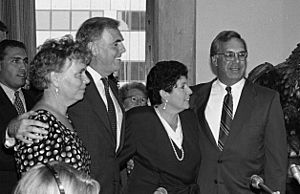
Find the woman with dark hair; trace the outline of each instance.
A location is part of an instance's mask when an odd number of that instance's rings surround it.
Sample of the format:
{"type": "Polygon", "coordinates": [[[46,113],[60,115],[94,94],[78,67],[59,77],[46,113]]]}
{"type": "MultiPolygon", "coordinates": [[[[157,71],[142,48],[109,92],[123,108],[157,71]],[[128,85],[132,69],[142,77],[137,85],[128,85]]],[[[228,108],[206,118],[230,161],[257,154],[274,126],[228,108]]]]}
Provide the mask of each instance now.
{"type": "Polygon", "coordinates": [[[52,39],[45,42],[40,48],[30,65],[29,78],[34,87],[40,90],[44,90],[41,98],[32,109],[37,114],[30,118],[49,124],[47,130],[49,134],[41,140],[33,140],[33,143],[27,144],[19,140],[14,148],[17,168],[19,174],[26,172],[35,165],[39,163],[45,164],[54,160],[68,163],[76,169],[81,170],[90,174],[90,168],[91,158],[88,152],[82,143],[67,114],[68,107],[82,99],[85,91],[86,86],[90,81],[86,75],[86,67],[90,60],[91,53],[79,44],[73,40],[71,36],[65,36],[58,40],[52,39]]]}
{"type": "Polygon", "coordinates": [[[128,188],[127,193],[134,194],[144,194],[154,193],[158,188],[163,189],[170,194],[180,193],[181,194],[197,194],[199,191],[196,181],[201,158],[200,152],[199,131],[199,126],[196,118],[194,114],[189,108],[189,99],[192,92],[187,84],[187,67],[181,63],[176,61],[161,61],[156,64],[148,74],[146,86],[151,106],[136,107],[129,110],[126,116],[126,126],[124,147],[119,156],[120,165],[123,169],[127,160],[133,157],[135,162],[134,168],[128,181],[128,188]]]}

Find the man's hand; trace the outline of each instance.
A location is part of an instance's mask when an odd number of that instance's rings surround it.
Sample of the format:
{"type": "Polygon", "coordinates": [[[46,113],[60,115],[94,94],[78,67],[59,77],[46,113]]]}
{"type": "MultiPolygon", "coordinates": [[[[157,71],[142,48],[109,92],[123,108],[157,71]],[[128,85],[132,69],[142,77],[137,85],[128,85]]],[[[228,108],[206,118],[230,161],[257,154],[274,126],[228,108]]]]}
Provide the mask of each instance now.
{"type": "Polygon", "coordinates": [[[34,111],[30,111],[25,113],[10,121],[10,122],[7,127],[8,131],[8,136],[22,141],[25,143],[33,143],[33,140],[38,139],[43,139],[45,135],[49,134],[47,133],[49,132],[42,128],[49,128],[48,124],[35,120],[31,119],[27,119],[31,116],[38,114],[34,111]]]}

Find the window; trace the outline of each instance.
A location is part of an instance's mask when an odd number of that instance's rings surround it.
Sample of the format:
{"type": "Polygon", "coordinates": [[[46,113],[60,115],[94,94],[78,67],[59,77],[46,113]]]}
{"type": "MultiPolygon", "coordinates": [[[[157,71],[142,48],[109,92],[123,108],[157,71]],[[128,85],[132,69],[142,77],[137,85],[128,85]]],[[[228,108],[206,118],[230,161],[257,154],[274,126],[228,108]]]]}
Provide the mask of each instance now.
{"type": "Polygon", "coordinates": [[[121,82],[128,81],[145,81],[146,77],[145,58],[145,40],[146,36],[145,31],[145,22],[146,0],[65,0],[35,0],[36,8],[36,24],[37,46],[41,45],[46,39],[53,38],[58,38],[66,34],[71,34],[75,37],[76,32],[80,25],[88,18],[98,16],[110,17],[120,21],[120,30],[124,38],[124,43],[126,50],[122,57],[122,66],[118,74],[119,79],[121,82]]]}

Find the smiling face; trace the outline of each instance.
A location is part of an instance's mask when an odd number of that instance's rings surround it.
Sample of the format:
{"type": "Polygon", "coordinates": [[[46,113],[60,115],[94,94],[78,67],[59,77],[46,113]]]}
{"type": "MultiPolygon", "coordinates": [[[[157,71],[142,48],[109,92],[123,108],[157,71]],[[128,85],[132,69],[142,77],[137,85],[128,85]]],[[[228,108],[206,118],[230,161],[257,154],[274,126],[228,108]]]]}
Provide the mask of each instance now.
{"type": "Polygon", "coordinates": [[[107,76],[119,70],[121,61],[120,59],[122,55],[126,50],[122,42],[124,40],[119,30],[115,29],[105,28],[100,39],[96,40],[91,44],[92,49],[91,49],[94,56],[94,61],[89,65],[93,68],[99,73],[103,76],[107,76]]]}
{"type": "MultiPolygon", "coordinates": [[[[217,74],[220,81],[226,85],[230,86],[236,83],[244,77],[247,65],[247,63],[246,59],[242,60],[235,54],[235,56],[233,60],[226,60],[226,56],[222,54],[223,55],[218,55],[213,56],[212,59],[213,64],[216,66],[217,70],[217,74]]],[[[220,50],[217,52],[220,53],[232,52],[234,53],[246,52],[246,48],[245,48],[243,43],[240,39],[234,38],[233,38],[225,42],[223,42],[220,46],[220,50]]]]}
{"type": "Polygon", "coordinates": [[[187,79],[185,76],[181,76],[179,80],[178,80],[170,93],[167,93],[166,91],[166,96],[163,95],[162,98],[165,98],[163,99],[168,100],[167,105],[167,109],[169,110],[171,109],[175,111],[173,112],[177,112],[177,113],[189,108],[189,103],[190,95],[193,93],[187,84],[187,79]]]}
{"type": "Polygon", "coordinates": [[[12,89],[16,90],[24,86],[26,82],[27,72],[28,59],[26,51],[22,48],[16,47],[7,47],[5,50],[6,55],[4,57],[2,61],[0,61],[0,82],[12,89]]]}
{"type": "Polygon", "coordinates": [[[74,60],[70,61],[68,58],[66,61],[65,68],[61,73],[57,73],[59,74],[59,86],[60,94],[64,96],[72,103],[69,104],[72,104],[83,98],[86,86],[90,81],[87,76],[86,73],[86,65],[82,63],[78,60],[74,60]]]}

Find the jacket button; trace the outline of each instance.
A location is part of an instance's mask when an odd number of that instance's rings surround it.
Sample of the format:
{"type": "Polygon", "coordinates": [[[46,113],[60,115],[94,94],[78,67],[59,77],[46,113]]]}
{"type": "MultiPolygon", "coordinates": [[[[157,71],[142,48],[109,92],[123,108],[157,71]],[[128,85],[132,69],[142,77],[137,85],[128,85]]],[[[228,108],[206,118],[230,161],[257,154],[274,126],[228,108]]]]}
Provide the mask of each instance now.
{"type": "Polygon", "coordinates": [[[216,178],[214,181],[215,184],[218,184],[218,182],[216,178]]]}

